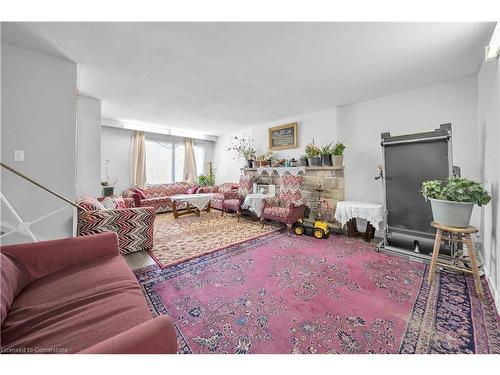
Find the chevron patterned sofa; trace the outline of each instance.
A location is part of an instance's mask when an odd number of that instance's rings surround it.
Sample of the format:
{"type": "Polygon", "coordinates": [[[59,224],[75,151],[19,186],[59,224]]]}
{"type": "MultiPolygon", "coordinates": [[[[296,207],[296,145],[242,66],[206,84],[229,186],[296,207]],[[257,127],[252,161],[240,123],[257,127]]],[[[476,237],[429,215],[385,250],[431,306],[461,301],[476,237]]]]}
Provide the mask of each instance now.
{"type": "MultiPolygon", "coordinates": [[[[83,236],[106,232],[115,232],[118,236],[119,249],[122,254],[127,254],[144,250],[151,250],[153,246],[153,226],[156,213],[154,207],[132,207],[113,209],[105,209],[103,205],[96,199],[90,198],[84,198],[77,201],[83,209],[78,211],[78,236],[83,236]]],[[[127,207],[133,204],[133,200],[124,199],[127,207]]]]}
{"type": "Polygon", "coordinates": [[[198,190],[199,193],[213,193],[214,195],[211,200],[211,208],[223,211],[224,209],[223,204],[225,200],[230,199],[238,199],[238,184],[229,182],[216,186],[208,186],[200,187],[198,190]]]}
{"type": "MultiPolygon", "coordinates": [[[[185,182],[177,182],[179,183],[163,184],[155,184],[148,185],[143,189],[131,188],[123,192],[123,196],[126,198],[133,198],[136,207],[154,207],[157,214],[172,211],[172,203],[170,196],[178,194],[187,194],[190,189],[195,188],[195,186],[185,182]]],[[[177,202],[176,205],[177,209],[182,209],[186,208],[186,204],[183,202],[177,202]]]]}

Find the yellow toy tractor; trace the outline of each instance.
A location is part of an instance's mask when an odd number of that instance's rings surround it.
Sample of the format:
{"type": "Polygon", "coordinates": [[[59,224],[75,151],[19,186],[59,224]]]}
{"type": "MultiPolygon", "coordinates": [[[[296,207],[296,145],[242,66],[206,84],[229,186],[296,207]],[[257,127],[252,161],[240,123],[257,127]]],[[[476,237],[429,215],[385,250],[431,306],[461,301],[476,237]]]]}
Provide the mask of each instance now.
{"type": "Polygon", "coordinates": [[[317,220],[313,223],[305,222],[300,218],[293,226],[293,232],[299,236],[304,234],[313,236],[319,239],[328,238],[330,234],[329,226],[326,221],[321,220],[317,220]]]}
{"type": "MultiPolygon", "coordinates": [[[[315,218],[314,224],[309,222],[304,222],[304,219],[299,219],[293,226],[293,231],[296,235],[300,236],[304,234],[313,236],[318,239],[328,238],[330,234],[328,223],[323,219],[321,207],[321,194],[323,190],[320,182],[316,191],[318,191],[318,211],[315,218]]],[[[310,209],[307,205],[306,210],[304,217],[309,217],[310,209]]]]}

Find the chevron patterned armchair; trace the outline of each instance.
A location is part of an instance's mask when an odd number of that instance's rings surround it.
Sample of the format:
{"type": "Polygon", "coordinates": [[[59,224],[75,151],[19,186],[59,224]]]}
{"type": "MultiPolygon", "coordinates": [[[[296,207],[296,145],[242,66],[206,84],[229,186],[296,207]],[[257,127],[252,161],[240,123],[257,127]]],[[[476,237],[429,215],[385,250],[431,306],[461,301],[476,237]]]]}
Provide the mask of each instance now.
{"type": "Polygon", "coordinates": [[[281,177],[280,184],[279,196],[265,199],[261,217],[262,224],[265,219],[273,220],[284,223],[287,225],[288,234],[290,234],[293,223],[300,219],[304,219],[305,205],[305,201],[302,197],[301,193],[301,189],[304,179],[302,176],[285,175],[281,177]]]}
{"type": "Polygon", "coordinates": [[[114,209],[104,209],[94,201],[89,201],[88,199],[77,202],[85,209],[78,211],[78,236],[91,235],[106,232],[115,232],[118,236],[119,249],[122,254],[127,254],[144,250],[151,250],[153,246],[153,228],[154,220],[156,215],[155,208],[151,207],[124,208],[114,209]]]}

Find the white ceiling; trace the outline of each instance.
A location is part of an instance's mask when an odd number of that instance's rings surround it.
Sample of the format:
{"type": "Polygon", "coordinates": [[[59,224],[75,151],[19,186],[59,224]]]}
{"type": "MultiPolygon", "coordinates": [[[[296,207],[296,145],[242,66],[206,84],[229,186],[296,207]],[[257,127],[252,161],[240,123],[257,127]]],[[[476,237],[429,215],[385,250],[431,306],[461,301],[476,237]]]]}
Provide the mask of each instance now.
{"type": "Polygon", "coordinates": [[[81,92],[101,99],[103,117],[119,120],[162,125],[169,128],[191,129],[217,135],[261,123],[364,100],[463,76],[477,72],[486,45],[494,29],[494,23],[479,23],[14,23],[2,24],[2,40],[15,45],[71,60],[79,64],[79,84],[81,92]]]}

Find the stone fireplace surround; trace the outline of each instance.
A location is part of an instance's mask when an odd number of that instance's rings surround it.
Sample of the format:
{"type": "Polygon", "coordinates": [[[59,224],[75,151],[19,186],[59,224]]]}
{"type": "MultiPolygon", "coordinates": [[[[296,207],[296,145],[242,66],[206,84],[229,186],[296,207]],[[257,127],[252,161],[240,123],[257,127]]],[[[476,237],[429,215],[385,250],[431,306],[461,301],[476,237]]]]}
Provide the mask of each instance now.
{"type": "MultiPolygon", "coordinates": [[[[318,167],[305,167],[305,172],[300,174],[304,177],[304,184],[302,188],[302,196],[306,201],[311,210],[308,221],[313,221],[318,209],[318,186],[320,182],[322,186],[321,198],[324,202],[323,207],[323,216],[329,223],[333,227],[338,228],[341,226],[334,219],[335,206],[338,201],[344,200],[344,167],[320,166],[318,167]],[[325,210],[326,206],[330,208],[325,210]]],[[[280,181],[280,176],[275,172],[271,175],[264,171],[259,175],[256,168],[242,168],[242,172],[246,175],[250,175],[255,176],[257,182],[263,184],[272,184],[276,185],[276,194],[278,194],[280,181]]]]}

